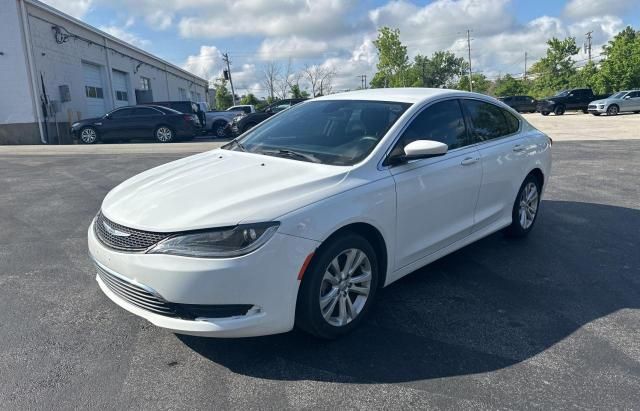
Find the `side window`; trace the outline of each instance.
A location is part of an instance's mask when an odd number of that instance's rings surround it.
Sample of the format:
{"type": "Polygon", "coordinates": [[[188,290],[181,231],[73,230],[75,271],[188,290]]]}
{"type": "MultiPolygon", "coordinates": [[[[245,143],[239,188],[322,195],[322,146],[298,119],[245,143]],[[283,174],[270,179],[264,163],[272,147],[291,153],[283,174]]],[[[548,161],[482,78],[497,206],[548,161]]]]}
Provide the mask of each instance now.
{"type": "Polygon", "coordinates": [[[133,113],[133,109],[121,109],[114,111],[111,113],[111,117],[115,119],[117,119],[131,116],[133,113]]]}
{"type": "Polygon", "coordinates": [[[519,120],[510,113],[492,104],[476,100],[463,100],[463,105],[467,115],[471,123],[473,137],[477,141],[486,141],[508,135],[516,132],[519,127],[519,120]]]}
{"type": "Polygon", "coordinates": [[[162,114],[158,111],[152,108],[142,108],[140,107],[135,109],[134,115],[137,116],[150,116],[159,115],[162,114]]]}
{"type": "Polygon", "coordinates": [[[449,150],[461,147],[469,144],[467,136],[465,124],[460,105],[458,100],[448,100],[442,102],[436,103],[423,110],[411,123],[405,131],[394,149],[392,155],[401,155],[405,146],[410,143],[417,140],[433,140],[448,144],[449,150]]]}
{"type": "Polygon", "coordinates": [[[631,93],[630,92],[630,97],[633,98],[639,98],[640,96],[640,91],[636,91],[631,93]]]}

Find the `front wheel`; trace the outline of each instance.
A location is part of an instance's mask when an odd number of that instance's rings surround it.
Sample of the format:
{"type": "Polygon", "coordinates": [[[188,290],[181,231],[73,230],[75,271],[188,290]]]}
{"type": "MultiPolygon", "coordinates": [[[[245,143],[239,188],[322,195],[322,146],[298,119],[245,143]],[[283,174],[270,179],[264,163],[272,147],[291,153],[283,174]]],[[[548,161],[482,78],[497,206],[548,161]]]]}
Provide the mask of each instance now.
{"type": "Polygon", "coordinates": [[[601,114],[602,113],[594,112],[590,114],[592,114],[592,115],[596,116],[600,116],[601,114]]]}
{"type": "Polygon", "coordinates": [[[619,107],[616,105],[614,104],[610,106],[609,107],[607,110],[607,115],[614,116],[616,116],[619,112],[619,107]]]}
{"type": "Polygon", "coordinates": [[[173,130],[166,126],[161,126],[156,129],[156,130],[154,134],[156,139],[157,140],[162,143],[168,143],[173,141],[174,139],[174,135],[173,130]]]}
{"type": "Polygon", "coordinates": [[[296,309],[296,325],[303,330],[317,337],[332,339],[348,333],[359,325],[367,315],[374,300],[378,285],[379,273],[378,261],[374,250],[368,241],[361,236],[353,233],[348,233],[322,246],[313,258],[311,263],[305,273],[300,287],[296,309]]]}
{"type": "Polygon", "coordinates": [[[547,116],[551,113],[548,111],[541,111],[541,113],[543,116],[547,116]]]}
{"type": "Polygon", "coordinates": [[[84,144],[94,144],[98,141],[98,137],[97,132],[93,127],[84,127],[80,132],[80,142],[84,144]]]}
{"type": "Polygon", "coordinates": [[[558,105],[554,110],[554,114],[558,116],[563,115],[565,113],[565,109],[564,106],[558,105]]]}
{"type": "Polygon", "coordinates": [[[214,135],[218,138],[223,138],[227,137],[227,133],[226,129],[227,123],[223,121],[217,121],[213,123],[212,127],[212,131],[214,135]]]}
{"type": "Polygon", "coordinates": [[[534,175],[530,174],[524,181],[521,186],[512,209],[512,222],[510,226],[506,228],[505,232],[508,236],[515,237],[524,237],[529,234],[533,227],[537,217],[540,200],[541,184],[534,175]]]}

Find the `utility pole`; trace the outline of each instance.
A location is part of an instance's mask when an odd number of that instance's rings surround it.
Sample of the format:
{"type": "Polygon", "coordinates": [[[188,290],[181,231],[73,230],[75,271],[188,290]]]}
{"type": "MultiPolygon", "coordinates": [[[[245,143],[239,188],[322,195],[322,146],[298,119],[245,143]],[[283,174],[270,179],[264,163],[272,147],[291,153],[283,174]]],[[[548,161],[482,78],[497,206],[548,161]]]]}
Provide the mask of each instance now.
{"type": "Polygon", "coordinates": [[[232,95],[232,99],[233,105],[236,105],[236,98],[232,79],[230,67],[230,63],[228,55],[228,53],[224,53],[223,56],[223,60],[226,64],[227,68],[228,79],[230,83],[231,87],[232,95]]]}
{"type": "Polygon", "coordinates": [[[361,74],[363,75],[356,76],[360,78],[361,82],[361,89],[366,89],[367,87],[367,82],[366,78],[367,78],[366,74],[361,74]]]}
{"type": "Polygon", "coordinates": [[[524,74],[523,78],[526,82],[527,78],[527,59],[528,55],[526,51],[525,51],[524,68],[524,74]]]}
{"type": "Polygon", "coordinates": [[[585,34],[587,38],[587,42],[586,47],[588,51],[588,61],[591,62],[592,58],[592,52],[591,54],[592,48],[592,35],[593,31],[589,31],[589,32],[585,34]]]}
{"type": "Polygon", "coordinates": [[[469,88],[470,92],[473,92],[472,77],[472,73],[471,52],[471,45],[470,40],[471,42],[470,34],[470,30],[467,30],[467,37],[468,51],[469,71],[469,88]]]}

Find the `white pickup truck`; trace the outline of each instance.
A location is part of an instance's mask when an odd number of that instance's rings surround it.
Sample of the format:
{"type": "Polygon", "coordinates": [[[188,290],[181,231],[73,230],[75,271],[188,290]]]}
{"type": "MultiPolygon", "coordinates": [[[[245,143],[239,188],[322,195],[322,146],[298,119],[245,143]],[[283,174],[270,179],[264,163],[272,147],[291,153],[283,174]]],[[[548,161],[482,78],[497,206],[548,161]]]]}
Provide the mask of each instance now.
{"type": "Polygon", "coordinates": [[[205,132],[210,133],[220,138],[228,137],[229,129],[227,125],[232,122],[235,117],[240,115],[244,115],[256,112],[254,105],[239,105],[233,106],[224,111],[210,110],[208,104],[205,102],[201,102],[197,103],[201,111],[205,112],[206,122],[206,128],[205,132]]]}

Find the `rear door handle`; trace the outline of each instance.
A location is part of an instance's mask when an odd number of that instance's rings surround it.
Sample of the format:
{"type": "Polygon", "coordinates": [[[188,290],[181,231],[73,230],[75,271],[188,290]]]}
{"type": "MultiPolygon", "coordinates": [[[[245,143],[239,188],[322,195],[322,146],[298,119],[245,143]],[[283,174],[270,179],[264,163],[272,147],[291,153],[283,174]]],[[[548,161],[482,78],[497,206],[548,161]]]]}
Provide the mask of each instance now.
{"type": "Polygon", "coordinates": [[[513,149],[514,152],[521,152],[525,150],[525,146],[518,144],[514,146],[513,149]]]}
{"type": "Polygon", "coordinates": [[[461,165],[469,165],[477,163],[479,160],[479,158],[469,157],[466,158],[461,161],[461,165]]]}

